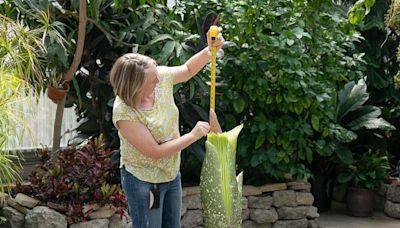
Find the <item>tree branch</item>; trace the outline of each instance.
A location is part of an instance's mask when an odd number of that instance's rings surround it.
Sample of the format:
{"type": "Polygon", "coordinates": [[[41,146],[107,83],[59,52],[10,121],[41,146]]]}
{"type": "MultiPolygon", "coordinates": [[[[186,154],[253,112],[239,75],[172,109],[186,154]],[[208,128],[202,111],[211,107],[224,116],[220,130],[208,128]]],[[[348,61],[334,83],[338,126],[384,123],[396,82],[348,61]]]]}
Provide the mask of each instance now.
{"type": "Polygon", "coordinates": [[[77,69],[78,69],[79,65],[80,64],[84,46],[87,20],[87,5],[86,0],[80,0],[79,20],[78,37],[77,46],[75,52],[74,58],[70,67],[67,72],[65,72],[64,76],[64,80],[67,81],[71,81],[73,78],[77,69]]]}

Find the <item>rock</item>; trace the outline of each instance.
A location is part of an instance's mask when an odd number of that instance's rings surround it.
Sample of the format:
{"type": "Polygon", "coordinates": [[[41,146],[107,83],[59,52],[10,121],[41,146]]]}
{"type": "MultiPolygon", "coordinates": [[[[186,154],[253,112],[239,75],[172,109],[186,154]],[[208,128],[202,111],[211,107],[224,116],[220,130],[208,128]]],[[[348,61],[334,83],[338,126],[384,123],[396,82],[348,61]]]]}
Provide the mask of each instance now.
{"type": "Polygon", "coordinates": [[[286,183],[276,183],[274,184],[267,184],[260,187],[259,186],[260,191],[264,193],[265,192],[272,192],[276,191],[285,190],[287,189],[287,187],[286,183]]]}
{"type": "Polygon", "coordinates": [[[307,182],[303,181],[292,181],[294,182],[290,182],[286,183],[288,187],[297,186],[299,186],[307,184],[307,182]]]}
{"type": "Polygon", "coordinates": [[[244,185],[246,186],[243,186],[242,192],[242,196],[249,196],[256,195],[260,195],[262,194],[261,190],[257,187],[249,185],[244,185]]]}
{"type": "Polygon", "coordinates": [[[296,201],[298,205],[312,205],[314,200],[314,198],[312,194],[310,193],[301,192],[297,192],[295,193],[296,197],[296,201]]]}
{"type": "Polygon", "coordinates": [[[188,209],[201,209],[202,207],[201,202],[200,195],[191,195],[183,198],[182,202],[187,208],[188,209]]]}
{"type": "Polygon", "coordinates": [[[181,217],[184,216],[187,211],[187,206],[186,205],[182,203],[181,210],[181,217]]]}
{"type": "Polygon", "coordinates": [[[259,224],[269,223],[273,223],[278,220],[278,215],[274,207],[270,209],[251,209],[250,212],[250,216],[251,220],[252,220],[259,224]]]}
{"type": "Polygon", "coordinates": [[[382,196],[386,197],[387,192],[390,185],[388,184],[383,184],[378,190],[376,193],[382,196]]]}
{"type": "Polygon", "coordinates": [[[270,223],[260,224],[257,223],[253,221],[249,220],[248,220],[246,221],[242,224],[242,227],[245,228],[271,228],[271,224],[270,223]]]}
{"type": "Polygon", "coordinates": [[[270,196],[258,196],[260,197],[253,196],[249,196],[248,199],[248,207],[251,208],[268,209],[270,208],[273,202],[273,198],[270,196]]]}
{"type": "Polygon", "coordinates": [[[182,195],[183,197],[193,195],[200,195],[200,187],[198,186],[195,186],[191,187],[187,187],[183,188],[182,193],[182,195]]]}
{"type": "Polygon", "coordinates": [[[97,210],[101,207],[97,204],[87,204],[83,206],[83,210],[82,210],[84,214],[86,214],[93,211],[97,210]]]}
{"type": "Polygon", "coordinates": [[[64,210],[64,206],[61,205],[56,203],[51,202],[47,202],[46,206],[47,204],[47,208],[48,207],[57,211],[62,212],[64,210]]]}
{"type": "Polygon", "coordinates": [[[201,226],[203,223],[202,213],[201,210],[187,210],[186,214],[183,217],[181,221],[181,227],[184,228],[193,228],[191,227],[201,226]]]}
{"type": "Polygon", "coordinates": [[[109,220],[107,219],[94,219],[96,220],[92,220],[85,222],[79,223],[70,225],[70,228],[108,228],[109,226],[109,220]]]}
{"type": "Polygon", "coordinates": [[[304,183],[301,185],[295,185],[288,187],[288,189],[295,190],[300,190],[304,192],[310,192],[311,188],[311,184],[309,183],[304,183]]]}
{"type": "Polygon", "coordinates": [[[308,226],[308,220],[306,219],[301,219],[297,220],[280,220],[273,224],[272,228],[307,228],[308,226]]]}
{"type": "Polygon", "coordinates": [[[250,211],[247,207],[246,209],[242,209],[242,221],[244,221],[248,219],[249,219],[250,215],[250,211]]]}
{"type": "Polygon", "coordinates": [[[7,194],[2,192],[0,192],[0,208],[2,208],[6,206],[7,206],[7,200],[11,197],[7,194]]]}
{"type": "Polygon", "coordinates": [[[296,197],[295,192],[292,190],[286,190],[282,191],[277,191],[273,193],[273,204],[275,207],[279,207],[286,206],[293,207],[297,206],[296,197]]]}
{"type": "Polygon", "coordinates": [[[132,228],[132,225],[130,224],[129,223],[131,219],[129,218],[127,212],[122,218],[122,220],[119,215],[120,214],[115,214],[110,218],[108,227],[111,228],[132,228]]]}
{"type": "Polygon", "coordinates": [[[17,210],[25,215],[29,212],[29,210],[18,203],[12,198],[11,197],[7,199],[7,205],[17,210]]]}
{"type": "Polygon", "coordinates": [[[399,178],[395,178],[391,180],[391,184],[394,185],[400,185],[400,179],[399,178]]]}
{"type": "Polygon", "coordinates": [[[321,228],[320,223],[319,225],[319,220],[317,219],[309,219],[308,222],[308,228],[321,228]]]}
{"type": "Polygon", "coordinates": [[[400,204],[397,204],[392,202],[388,200],[387,200],[385,204],[384,212],[389,216],[395,218],[400,218],[400,204]]]}
{"type": "Polygon", "coordinates": [[[15,198],[15,201],[21,205],[25,207],[31,208],[31,209],[35,207],[39,202],[39,200],[37,200],[24,194],[20,193],[18,193],[15,198]]]}
{"type": "Polygon", "coordinates": [[[65,228],[67,227],[67,223],[66,216],[63,215],[54,210],[44,206],[39,206],[34,208],[30,211],[28,213],[25,217],[25,227],[28,228],[65,228]]]}
{"type": "Polygon", "coordinates": [[[24,228],[25,220],[25,215],[22,213],[11,207],[5,206],[2,210],[3,215],[9,222],[11,226],[11,228],[24,228]]]}
{"type": "Polygon", "coordinates": [[[115,213],[115,212],[112,208],[105,206],[103,206],[97,210],[89,213],[88,216],[91,219],[101,219],[108,218],[112,217],[115,213]]]}
{"type": "Polygon", "coordinates": [[[246,197],[242,197],[241,201],[242,199],[242,209],[244,209],[248,208],[248,199],[246,197]]]}
{"type": "Polygon", "coordinates": [[[400,203],[400,185],[392,185],[394,184],[390,185],[387,191],[387,199],[393,202],[394,203],[400,203]]]}
{"type": "Polygon", "coordinates": [[[319,214],[317,212],[317,208],[310,206],[301,206],[299,207],[282,207],[277,209],[277,212],[279,216],[279,219],[289,220],[293,220],[307,218],[314,218],[319,217],[319,214]]]}

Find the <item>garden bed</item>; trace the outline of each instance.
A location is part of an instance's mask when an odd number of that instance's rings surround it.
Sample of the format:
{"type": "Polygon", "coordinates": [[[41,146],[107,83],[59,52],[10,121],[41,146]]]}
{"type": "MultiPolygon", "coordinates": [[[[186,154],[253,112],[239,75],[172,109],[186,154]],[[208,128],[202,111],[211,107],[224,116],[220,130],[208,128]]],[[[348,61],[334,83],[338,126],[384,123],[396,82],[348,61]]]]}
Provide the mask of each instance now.
{"type": "MultiPolygon", "coordinates": [[[[288,182],[290,183],[268,184],[259,187],[249,186],[243,186],[242,209],[242,227],[250,228],[255,227],[271,227],[275,228],[284,227],[319,227],[317,208],[313,207],[312,204],[314,199],[310,192],[310,184],[303,182],[288,182]]],[[[130,227],[130,219],[125,217],[121,220],[119,216],[103,207],[99,209],[87,211],[92,219],[87,222],[69,225],[67,223],[66,216],[58,212],[55,205],[43,206],[42,202],[29,203],[29,198],[21,197],[15,197],[14,200],[8,200],[9,205],[2,208],[1,213],[8,221],[8,225],[2,225],[5,227],[41,227],[64,228],[68,227],[75,228],[79,227],[116,228],[130,227]]],[[[182,220],[181,228],[187,228],[202,227],[203,225],[200,196],[200,188],[196,186],[194,187],[187,187],[183,189],[183,203],[181,212],[182,220]]]]}

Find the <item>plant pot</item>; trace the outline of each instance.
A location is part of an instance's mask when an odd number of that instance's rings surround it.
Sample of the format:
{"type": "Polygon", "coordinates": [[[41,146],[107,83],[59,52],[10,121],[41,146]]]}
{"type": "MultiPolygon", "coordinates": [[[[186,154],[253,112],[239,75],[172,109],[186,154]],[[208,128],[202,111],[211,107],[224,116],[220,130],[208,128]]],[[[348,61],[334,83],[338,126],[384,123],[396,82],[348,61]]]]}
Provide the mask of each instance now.
{"type": "Polygon", "coordinates": [[[352,216],[363,217],[370,217],[373,215],[374,201],[374,190],[368,189],[348,188],[346,200],[347,210],[347,214],[352,216]]]}
{"type": "Polygon", "coordinates": [[[65,97],[69,90],[69,88],[68,84],[64,84],[64,88],[56,88],[49,84],[48,83],[47,90],[47,94],[50,99],[55,103],[57,103],[57,101],[61,100],[65,97]]]}
{"type": "Polygon", "coordinates": [[[331,206],[333,185],[332,182],[332,178],[326,175],[316,175],[314,179],[311,182],[311,192],[314,197],[313,207],[314,206],[318,208],[318,212],[325,212],[329,210],[330,210],[331,206]]]}

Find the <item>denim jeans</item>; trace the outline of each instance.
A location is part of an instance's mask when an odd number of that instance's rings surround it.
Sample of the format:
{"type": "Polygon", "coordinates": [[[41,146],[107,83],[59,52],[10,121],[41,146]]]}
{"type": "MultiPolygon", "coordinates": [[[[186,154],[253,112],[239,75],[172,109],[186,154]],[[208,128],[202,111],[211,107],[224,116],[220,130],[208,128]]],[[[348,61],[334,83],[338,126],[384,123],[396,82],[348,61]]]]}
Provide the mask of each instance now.
{"type": "Polygon", "coordinates": [[[182,199],[182,193],[181,178],[180,171],[174,181],[156,184],[160,192],[160,203],[159,208],[149,208],[150,196],[150,191],[154,184],[140,180],[127,171],[123,168],[121,168],[121,180],[123,189],[127,198],[129,210],[131,215],[133,228],[180,228],[180,218],[182,199]]]}

